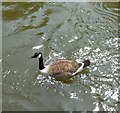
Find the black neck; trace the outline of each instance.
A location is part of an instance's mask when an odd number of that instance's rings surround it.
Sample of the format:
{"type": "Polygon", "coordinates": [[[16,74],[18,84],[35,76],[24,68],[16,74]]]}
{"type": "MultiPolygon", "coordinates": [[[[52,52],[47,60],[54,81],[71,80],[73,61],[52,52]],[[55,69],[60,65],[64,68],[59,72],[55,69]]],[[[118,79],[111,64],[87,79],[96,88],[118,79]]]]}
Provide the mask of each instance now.
{"type": "Polygon", "coordinates": [[[43,58],[42,55],[39,59],[39,69],[41,70],[45,68],[43,62],[43,58]]]}

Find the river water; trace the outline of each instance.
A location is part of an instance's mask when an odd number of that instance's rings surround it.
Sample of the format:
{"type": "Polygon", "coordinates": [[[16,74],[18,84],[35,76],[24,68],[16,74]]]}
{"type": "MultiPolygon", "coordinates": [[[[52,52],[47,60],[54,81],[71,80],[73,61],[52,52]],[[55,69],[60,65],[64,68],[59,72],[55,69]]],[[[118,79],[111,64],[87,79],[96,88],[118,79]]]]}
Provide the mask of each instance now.
{"type": "Polygon", "coordinates": [[[83,110],[92,111],[108,111],[119,110],[118,106],[119,102],[118,98],[120,82],[119,83],[118,64],[118,23],[118,14],[120,11],[117,3],[90,3],[86,2],[72,3],[57,3],[53,2],[49,3],[23,3],[15,2],[13,3],[2,3],[2,19],[3,17],[2,26],[2,59],[1,59],[3,68],[2,69],[2,85],[3,105],[2,107],[4,111],[79,111],[83,110]],[[44,61],[46,64],[57,59],[66,59],[82,61],[85,59],[90,59],[91,63],[87,70],[87,75],[86,72],[82,73],[76,77],[71,81],[65,82],[61,81],[57,81],[45,76],[41,75],[38,71],[38,61],[34,59],[28,59],[36,52],[42,52],[44,57],[44,61]]]}

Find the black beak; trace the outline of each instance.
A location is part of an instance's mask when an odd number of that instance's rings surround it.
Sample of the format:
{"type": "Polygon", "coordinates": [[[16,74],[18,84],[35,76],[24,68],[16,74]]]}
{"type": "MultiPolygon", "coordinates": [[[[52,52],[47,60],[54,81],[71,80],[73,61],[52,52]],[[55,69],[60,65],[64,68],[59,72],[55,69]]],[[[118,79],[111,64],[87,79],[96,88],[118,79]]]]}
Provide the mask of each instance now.
{"type": "Polygon", "coordinates": [[[31,58],[35,58],[35,56],[31,56],[31,58]]]}
{"type": "Polygon", "coordinates": [[[34,58],[36,57],[34,55],[29,58],[29,59],[34,58]]]}
{"type": "Polygon", "coordinates": [[[38,58],[39,54],[42,54],[40,53],[36,53],[38,52],[34,53],[34,55],[30,57],[33,58],[38,58]]]}

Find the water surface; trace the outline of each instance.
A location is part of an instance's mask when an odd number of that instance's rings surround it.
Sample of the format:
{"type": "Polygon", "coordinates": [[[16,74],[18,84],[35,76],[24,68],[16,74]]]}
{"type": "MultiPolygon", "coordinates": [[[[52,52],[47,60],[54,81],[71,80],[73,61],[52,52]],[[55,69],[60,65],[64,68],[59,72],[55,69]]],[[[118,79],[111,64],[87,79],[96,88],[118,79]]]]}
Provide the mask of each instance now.
{"type": "Polygon", "coordinates": [[[2,26],[3,36],[2,41],[3,45],[2,49],[3,73],[2,75],[3,79],[3,110],[8,111],[65,111],[79,111],[83,110],[92,111],[107,111],[118,110],[118,105],[119,101],[118,98],[119,90],[118,88],[120,84],[119,82],[118,67],[118,14],[120,11],[117,3],[50,3],[16,3],[3,3],[2,6],[3,9],[2,14],[3,19],[2,26]],[[79,75],[71,82],[64,83],[60,81],[56,81],[46,77],[37,72],[38,66],[38,61],[29,59],[29,57],[38,51],[42,51],[44,58],[44,62],[48,63],[57,59],[66,59],[82,61],[85,59],[90,59],[91,63],[89,67],[89,73],[79,75]]]}

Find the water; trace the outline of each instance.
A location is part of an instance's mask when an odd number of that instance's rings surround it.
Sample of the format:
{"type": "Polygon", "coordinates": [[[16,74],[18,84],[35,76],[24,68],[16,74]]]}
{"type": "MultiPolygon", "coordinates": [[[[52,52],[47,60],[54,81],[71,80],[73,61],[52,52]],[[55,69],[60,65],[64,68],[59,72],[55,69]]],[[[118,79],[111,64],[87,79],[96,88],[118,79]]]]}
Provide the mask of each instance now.
{"type": "Polygon", "coordinates": [[[3,84],[3,104],[2,108],[6,111],[73,111],[79,111],[83,110],[92,111],[109,111],[118,110],[118,102],[119,86],[118,61],[118,13],[120,13],[119,8],[117,3],[89,3],[84,3],[2,3],[3,7],[2,15],[3,19],[2,26],[3,35],[2,42],[2,54],[3,72],[2,76],[3,84]],[[57,59],[68,59],[82,61],[89,58],[91,62],[91,65],[88,70],[89,72],[87,75],[85,74],[78,75],[73,81],[66,82],[58,81],[48,78],[42,75],[38,71],[38,61],[29,59],[34,53],[39,51],[43,52],[44,62],[48,63],[57,59]]]}

